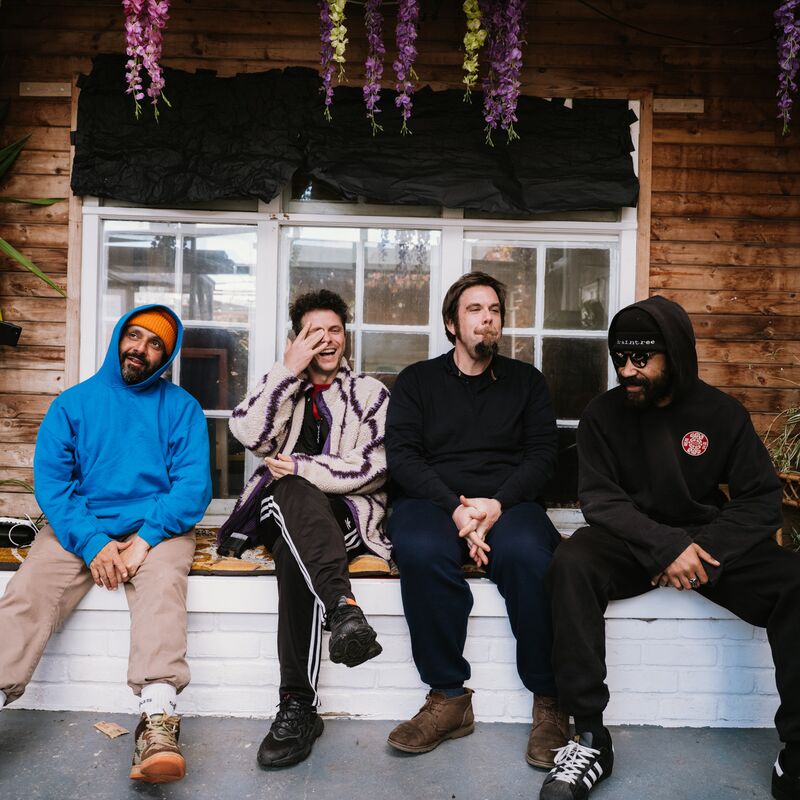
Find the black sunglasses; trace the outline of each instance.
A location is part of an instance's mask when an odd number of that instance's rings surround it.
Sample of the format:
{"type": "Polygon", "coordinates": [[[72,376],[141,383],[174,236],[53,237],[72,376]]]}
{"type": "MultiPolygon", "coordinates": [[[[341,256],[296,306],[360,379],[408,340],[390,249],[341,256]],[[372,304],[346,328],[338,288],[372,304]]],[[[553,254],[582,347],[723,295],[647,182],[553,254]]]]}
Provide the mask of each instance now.
{"type": "Polygon", "coordinates": [[[630,352],[612,351],[610,355],[613,364],[616,369],[622,369],[629,359],[634,367],[638,369],[645,368],[648,362],[657,352],[630,352]]]}

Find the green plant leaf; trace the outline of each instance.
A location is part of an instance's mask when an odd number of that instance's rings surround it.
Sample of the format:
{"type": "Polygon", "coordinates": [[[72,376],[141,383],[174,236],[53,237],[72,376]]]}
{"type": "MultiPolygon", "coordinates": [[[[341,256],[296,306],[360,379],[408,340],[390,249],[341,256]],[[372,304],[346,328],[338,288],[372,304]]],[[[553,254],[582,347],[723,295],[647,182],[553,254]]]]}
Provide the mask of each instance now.
{"type": "Polygon", "coordinates": [[[0,251],[5,253],[43,281],[49,286],[66,298],[65,291],[31,261],[17,250],[4,239],[0,238],[0,251]]]}
{"type": "Polygon", "coordinates": [[[34,488],[28,483],[22,480],[18,479],[4,479],[0,481],[0,486],[6,485],[10,485],[17,486],[21,488],[30,493],[34,493],[34,488]]]}
{"type": "Polygon", "coordinates": [[[65,198],[34,198],[30,199],[20,198],[10,198],[0,197],[0,203],[5,203],[26,204],[46,206],[51,205],[64,199],[65,198]]]}
{"type": "Polygon", "coordinates": [[[0,149],[0,178],[2,178],[11,167],[30,137],[31,133],[21,139],[0,149]]]}

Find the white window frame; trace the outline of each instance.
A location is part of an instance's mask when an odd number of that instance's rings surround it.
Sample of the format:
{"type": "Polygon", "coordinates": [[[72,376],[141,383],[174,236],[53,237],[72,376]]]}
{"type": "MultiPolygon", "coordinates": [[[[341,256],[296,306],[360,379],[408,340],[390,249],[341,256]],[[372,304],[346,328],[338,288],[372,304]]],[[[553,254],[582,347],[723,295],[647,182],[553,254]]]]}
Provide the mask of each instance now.
{"type": "MultiPolygon", "coordinates": [[[[99,302],[103,243],[101,233],[104,220],[256,225],[257,247],[255,269],[255,312],[251,329],[252,353],[248,385],[252,387],[282,354],[287,321],[286,286],[288,270],[281,271],[281,228],[302,226],[362,228],[427,229],[440,231],[440,268],[437,275],[432,268],[430,281],[431,317],[429,352],[432,357],[451,348],[442,325],[437,323],[440,305],[446,290],[464,271],[464,241],[472,236],[506,238],[538,244],[614,242],[618,245],[618,270],[611,269],[609,288],[609,321],[614,312],[635,300],[637,267],[637,208],[622,208],[618,221],[499,220],[465,219],[462,209],[441,209],[441,216],[432,217],[345,213],[336,214],[289,211],[283,194],[268,203],[259,202],[256,211],[205,211],[120,207],[100,204],[97,198],[85,197],[82,204],[82,258],[80,304],[80,347],[79,378],[84,381],[95,373],[103,353],[99,353],[99,302]]],[[[214,498],[207,513],[216,516],[230,513],[235,500],[214,498]]],[[[632,155],[635,172],[639,173],[638,156],[639,122],[630,127],[635,149],[632,155]]],[[[558,330],[557,336],[579,335],[583,338],[603,338],[602,331],[595,337],[585,331],[558,330]]],[[[247,451],[244,476],[251,475],[256,459],[247,451]]],[[[614,371],[609,358],[608,366],[609,388],[614,382],[614,371]]],[[[537,319],[542,319],[538,314],[543,286],[537,286],[537,319]]],[[[629,105],[639,115],[640,103],[632,100],[629,105]]],[[[563,428],[575,425],[569,421],[558,421],[563,428]]],[[[377,330],[381,327],[369,324],[369,330],[377,330]]],[[[416,326],[408,326],[408,332],[416,332],[416,326]]],[[[221,415],[207,412],[209,418],[221,415]]]]}

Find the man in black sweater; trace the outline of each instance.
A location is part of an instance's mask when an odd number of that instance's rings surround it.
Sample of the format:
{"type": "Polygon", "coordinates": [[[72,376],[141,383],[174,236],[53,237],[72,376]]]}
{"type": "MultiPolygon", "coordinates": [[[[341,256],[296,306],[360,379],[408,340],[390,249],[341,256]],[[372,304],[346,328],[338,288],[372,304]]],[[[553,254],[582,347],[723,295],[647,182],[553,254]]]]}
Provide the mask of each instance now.
{"type": "Polygon", "coordinates": [[[446,739],[468,735],[473,731],[472,691],[463,687],[471,672],[463,653],[472,598],[462,567],[471,558],[499,586],[517,642],[517,668],[523,684],[535,694],[534,722],[527,753],[528,763],[545,768],[553,764],[553,751],[566,743],[568,720],[558,709],[551,664],[551,621],[543,578],[560,537],[537,498],[555,468],[557,427],[544,378],[534,366],[496,354],[505,312],[505,286],[487,274],[475,272],[463,276],[449,289],[443,304],[443,320],[454,349],[440,357],[410,366],[399,375],[388,406],[386,446],[389,470],[402,495],[394,504],[388,530],[400,574],[402,598],[410,632],[414,659],[422,680],[432,688],[419,714],[391,731],[388,744],[404,752],[426,753],[446,739]]]}
{"type": "Polygon", "coordinates": [[[620,385],[589,403],[578,428],[579,496],[588,527],[579,530],[559,548],[547,577],[554,615],[554,668],[563,707],[575,717],[576,738],[560,751],[541,791],[540,800],[577,800],[612,773],[614,752],[602,716],[610,696],[605,681],[604,613],[609,600],[636,596],[660,586],[696,591],[752,624],[766,628],[772,649],[781,704],[775,719],[784,747],[773,769],[772,792],[778,800],[800,800],[800,581],[800,556],[778,547],[772,536],[781,523],[781,488],[767,452],[741,403],[698,379],[694,332],[684,308],[657,295],[621,310],[611,322],[608,342],[620,385]],[[728,497],[719,486],[728,485],[728,497]]]}

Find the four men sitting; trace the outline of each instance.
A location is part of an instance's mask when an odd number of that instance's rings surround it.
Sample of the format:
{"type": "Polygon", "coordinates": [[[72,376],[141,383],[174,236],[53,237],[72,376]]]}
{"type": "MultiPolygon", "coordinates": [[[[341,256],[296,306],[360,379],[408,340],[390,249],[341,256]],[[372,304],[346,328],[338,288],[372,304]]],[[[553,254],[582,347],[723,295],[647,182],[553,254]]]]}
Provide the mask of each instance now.
{"type": "MultiPolygon", "coordinates": [[[[379,381],[351,372],[344,357],[348,309],[340,297],[325,290],[300,296],[289,311],[295,336],[283,355],[233,412],[230,430],[262,461],[219,534],[219,553],[236,555],[258,542],[274,553],[279,594],[278,650],[281,676],[278,713],[258,752],[258,762],[269,769],[305,760],[324,727],[317,711],[322,629],[328,627],[330,660],[353,667],[382,653],[375,632],[356,603],[348,574],[348,561],[365,552],[396,560],[416,668],[430,690],[421,711],[388,735],[392,748],[420,754],[473,731],[472,693],[463,652],[472,597],[462,567],[471,560],[499,587],[517,643],[517,671],[534,698],[533,721],[526,757],[533,766],[551,768],[540,793],[543,800],[584,798],[613,769],[614,751],[602,716],[609,696],[605,682],[604,613],[608,602],[665,586],[697,591],[755,625],[767,627],[781,703],[775,722],[785,746],[773,768],[772,793],[779,800],[800,799],[800,663],[793,648],[800,634],[800,556],[779,548],[771,537],[780,524],[780,487],[767,454],[741,404],[699,380],[693,330],[684,309],[658,296],[621,310],[609,326],[609,348],[620,385],[589,403],[578,428],[579,494],[587,526],[562,543],[541,504],[542,489],[554,471],[557,428],[543,376],[533,366],[497,354],[505,313],[505,286],[477,271],[460,277],[444,297],[443,318],[453,351],[407,368],[398,377],[392,397],[379,381]],[[385,537],[387,459],[398,490],[385,537]],[[569,714],[575,719],[576,737],[569,740],[569,714]]],[[[23,693],[50,635],[92,585],[126,588],[132,618],[129,684],[142,700],[131,778],[160,783],[184,776],[174,696],[188,683],[185,624],[186,579],[194,548],[192,530],[210,499],[207,434],[199,404],[162,376],[180,347],[182,325],[169,309],[147,305],[118,322],[106,360],[97,375],[56,398],[41,426],[35,457],[36,496],[49,521],[0,601],[0,701],[9,702],[23,693]]]]}

